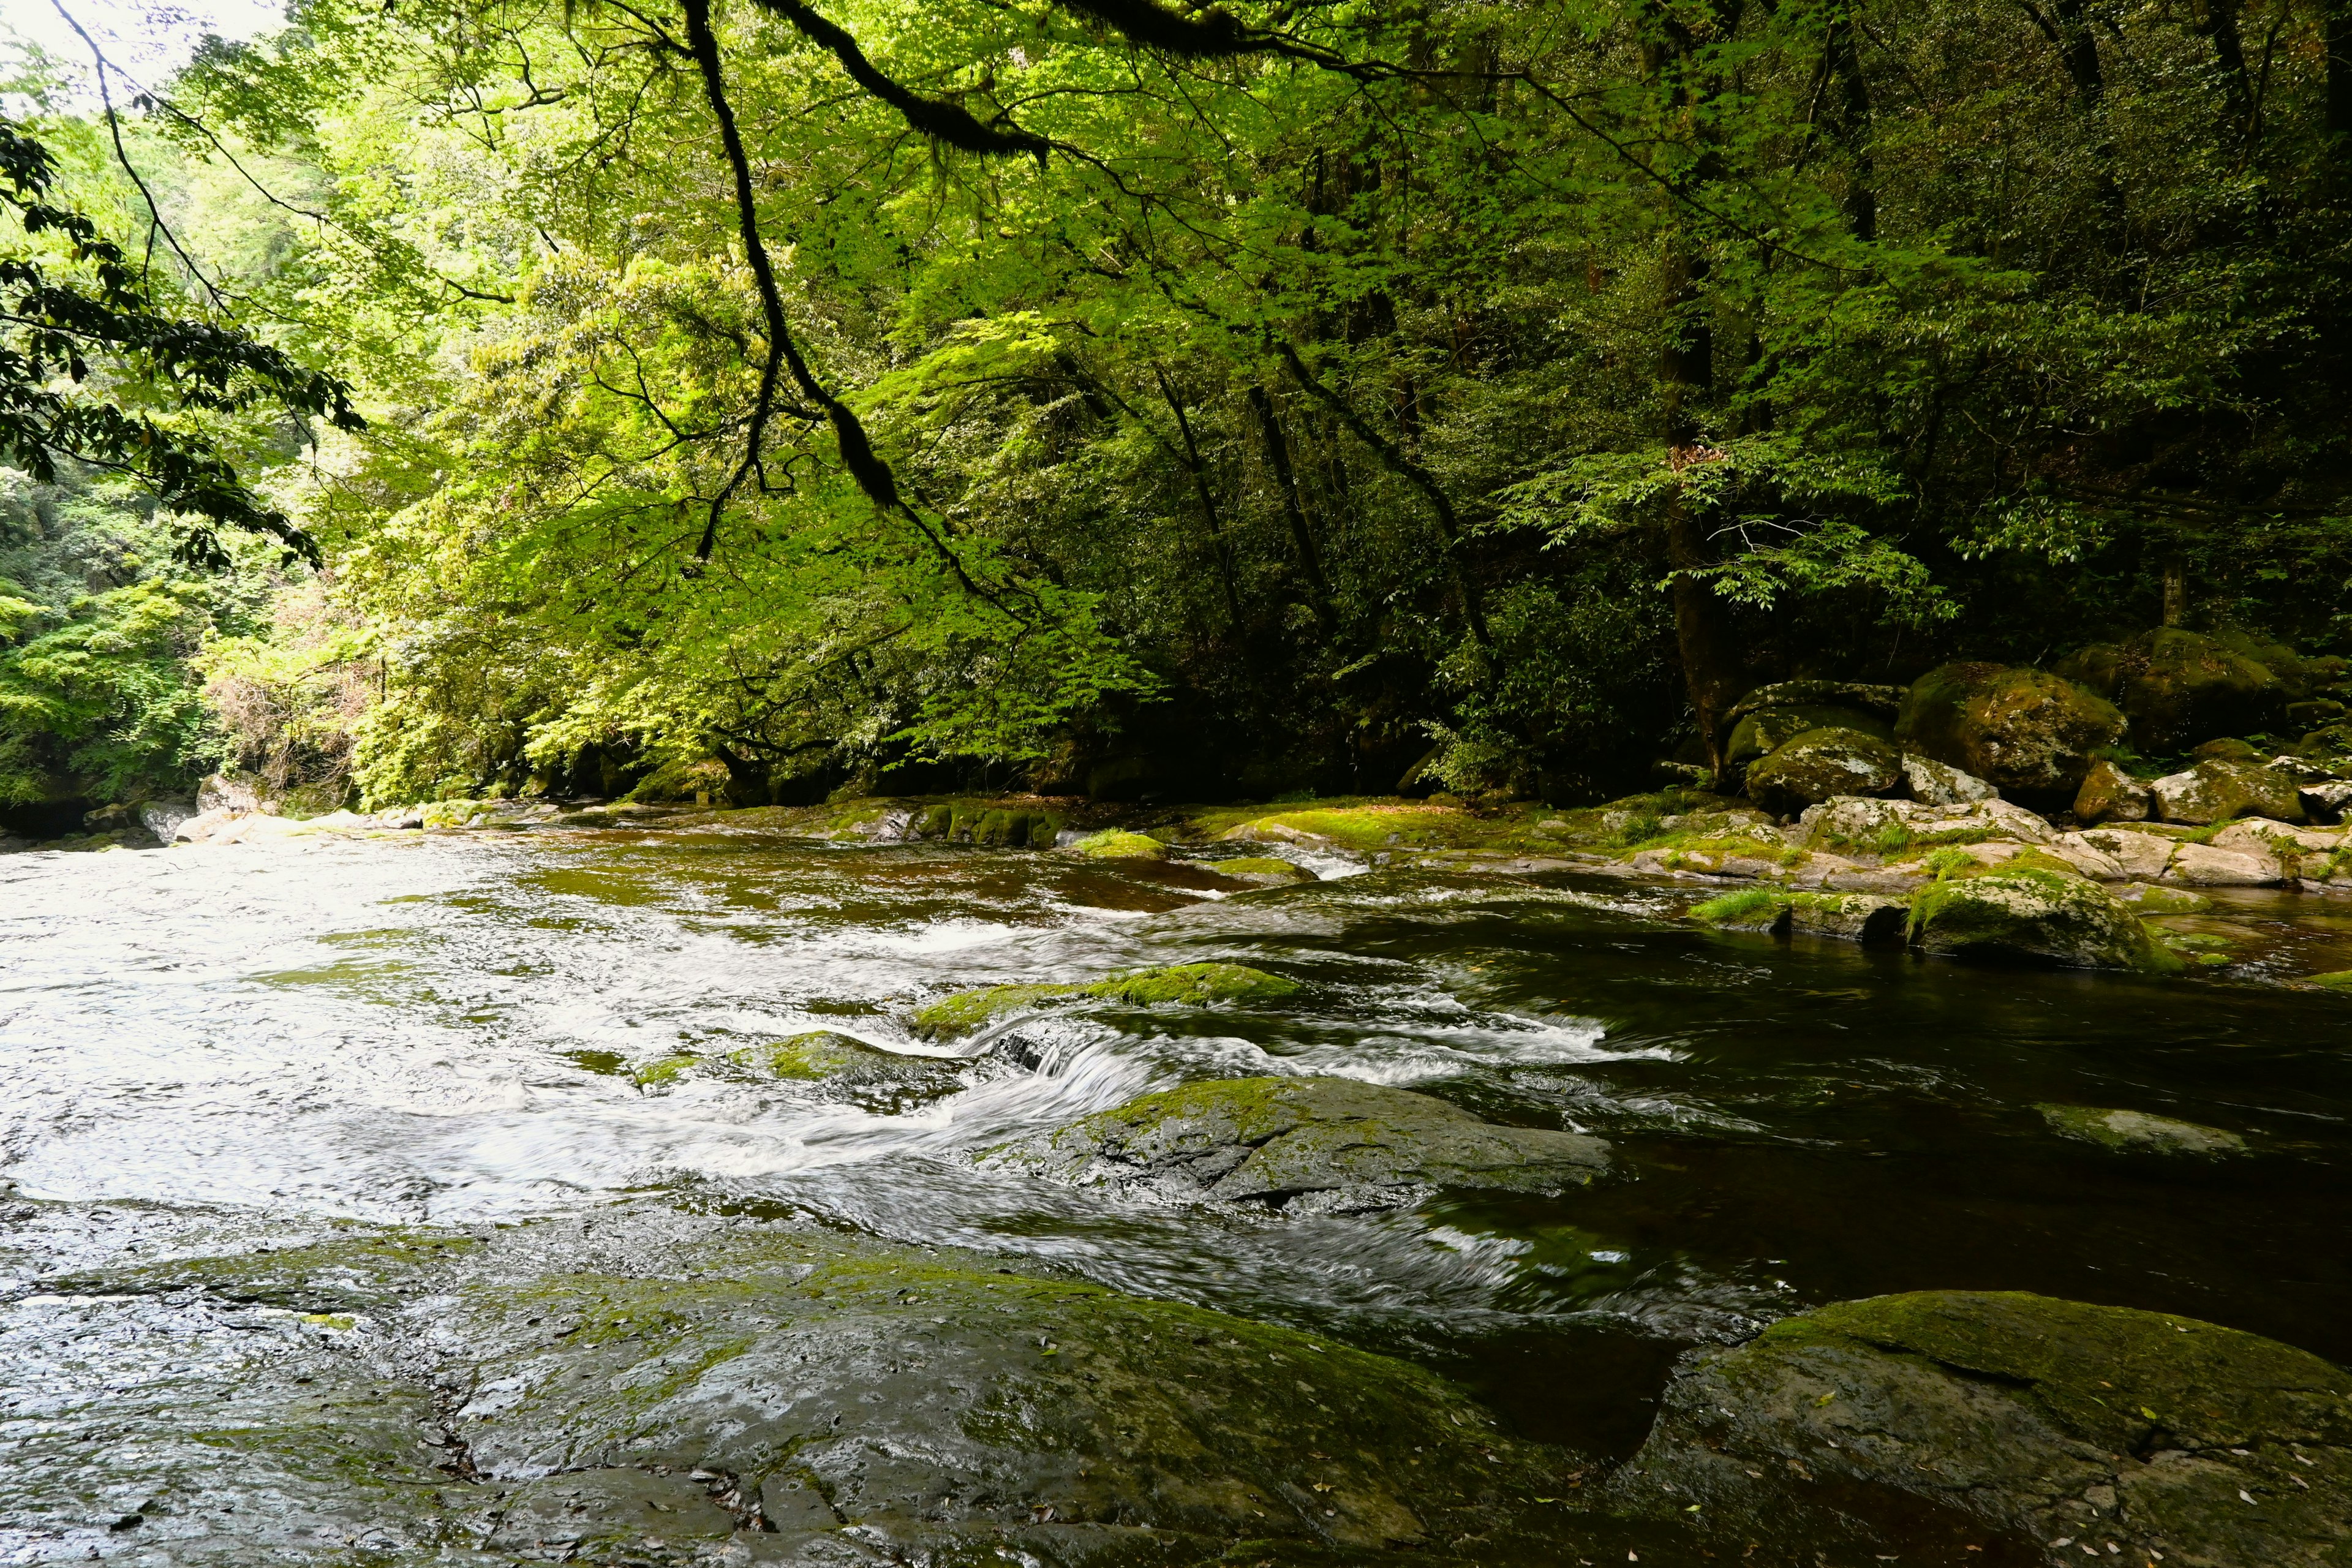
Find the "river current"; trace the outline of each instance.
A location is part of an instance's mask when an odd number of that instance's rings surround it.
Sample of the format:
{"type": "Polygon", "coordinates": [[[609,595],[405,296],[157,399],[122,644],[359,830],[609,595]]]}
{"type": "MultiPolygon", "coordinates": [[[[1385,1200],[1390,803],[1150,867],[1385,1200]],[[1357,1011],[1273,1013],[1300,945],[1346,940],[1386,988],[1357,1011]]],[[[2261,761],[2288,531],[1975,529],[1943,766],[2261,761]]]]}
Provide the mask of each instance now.
{"type": "MultiPolygon", "coordinates": [[[[2244,978],[2149,980],[1974,967],[1821,942],[1697,931],[1674,921],[1684,895],[1609,880],[1365,868],[1327,858],[1324,882],[1233,895],[1198,870],[929,845],[843,847],[712,829],[328,836],[241,847],[0,858],[0,1173],[26,1198],[214,1205],[297,1232],[327,1217],[490,1224],[659,1195],[694,1206],[799,1215],[896,1241],[957,1244],[1019,1257],[1119,1289],[1304,1327],[1428,1363],[1473,1387],[1526,1435],[1622,1454],[1639,1443],[1673,1357],[1826,1300],[1926,1288],[2013,1289],[2189,1314],[2352,1363],[2352,1004],[2244,978]],[[1439,1198],[1402,1214],[1267,1220],[1121,1200],[973,1163],[977,1152],[1181,1080],[1275,1073],[1333,1073],[1440,1095],[1494,1121],[1596,1132],[1615,1145],[1619,1175],[1564,1198],[1439,1198]],[[1210,959],[1240,961],[1306,983],[1264,1011],[1085,1010],[1015,1020],[950,1048],[915,1039],[907,1016],[947,991],[1210,959]],[[818,1027],[891,1048],[972,1058],[959,1092],[893,1113],[725,1075],[642,1070],[818,1027]],[[2241,1133],[2249,1152],[2219,1162],[2117,1153],[2062,1136],[2039,1105],[2147,1110],[2241,1133]]],[[[2352,967],[2352,913],[2319,910],[2294,929],[2352,967]]]]}

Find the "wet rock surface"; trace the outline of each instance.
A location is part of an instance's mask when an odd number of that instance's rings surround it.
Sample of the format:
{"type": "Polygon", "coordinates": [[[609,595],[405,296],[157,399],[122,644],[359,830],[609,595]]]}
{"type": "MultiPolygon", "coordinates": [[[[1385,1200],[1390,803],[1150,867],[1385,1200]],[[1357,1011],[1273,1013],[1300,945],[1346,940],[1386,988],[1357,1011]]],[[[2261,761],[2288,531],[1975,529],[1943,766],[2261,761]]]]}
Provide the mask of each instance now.
{"type": "Polygon", "coordinates": [[[2282,772],[2253,763],[2210,758],[2185,771],[2157,779],[2148,786],[2157,816],[2168,822],[2201,826],[2254,815],[2289,823],[2302,823],[2305,816],[2297,782],[2282,772]]]}
{"type": "Polygon", "coordinates": [[[1835,1517],[1866,1505],[1872,1493],[1897,1492],[1938,1504],[1976,1527],[1970,1561],[2113,1562],[2188,1568],[2310,1568],[2343,1563],[2352,1548],[2352,1377],[2315,1356],[2259,1337],[2180,1317],[2012,1293],[1922,1292],[1843,1303],[1782,1321],[1747,1346],[1691,1356],[1668,1391],[1649,1443],[1613,1483],[1629,1507],[1695,1510],[1718,1536],[1736,1541],[1768,1518],[1835,1517]]]}
{"type": "MultiPolygon", "coordinates": [[[[1541,1561],[1558,1516],[1529,1502],[1583,1468],[1570,1452],[1508,1438],[1483,1409],[1433,1373],[1307,1333],[1008,1268],[982,1255],[887,1247],[794,1225],[641,1208],[473,1232],[366,1230],[313,1243],[61,1276],[0,1310],[0,1352],[13,1393],[0,1524],[19,1545],[172,1563],[423,1561],[454,1549],[493,1562],[887,1563],[1211,1562],[1541,1561]]],[[[1587,1533],[1613,1542],[1625,1532],[1602,1520],[1587,1533]]]]}
{"type": "Polygon", "coordinates": [[[1445,1187],[1553,1194],[1587,1184],[1609,1167],[1608,1145],[1576,1132],[1492,1125],[1431,1096],[1337,1078],[1266,1079],[1198,1082],[1092,1115],[1046,1136],[999,1150],[990,1159],[1026,1167],[1061,1181],[1177,1199],[1204,1199],[1308,1212],[1355,1211],[1398,1206],[1445,1187]]]}

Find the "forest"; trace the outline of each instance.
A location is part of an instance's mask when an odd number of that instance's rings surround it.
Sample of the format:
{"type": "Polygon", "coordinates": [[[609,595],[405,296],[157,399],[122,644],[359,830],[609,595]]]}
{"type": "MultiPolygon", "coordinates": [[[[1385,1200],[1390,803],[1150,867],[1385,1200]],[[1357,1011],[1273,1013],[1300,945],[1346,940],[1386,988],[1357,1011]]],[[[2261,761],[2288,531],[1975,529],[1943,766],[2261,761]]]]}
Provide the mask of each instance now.
{"type": "Polygon", "coordinates": [[[2034,665],[2181,628],[2246,658],[2352,651],[2352,12],[2276,1],[1948,0],[1887,10],[1823,0],[1164,7],[1147,0],[891,5],[299,0],[276,32],[205,43],[166,80],[24,47],[10,70],[0,670],[0,799],[33,826],[239,771],[313,808],[533,794],[775,803],[978,788],[1134,801],[1407,792],[1578,805],[1671,783],[1727,784],[1724,721],[1743,692],[1790,679],[1901,684],[1954,659],[2034,665]]]}

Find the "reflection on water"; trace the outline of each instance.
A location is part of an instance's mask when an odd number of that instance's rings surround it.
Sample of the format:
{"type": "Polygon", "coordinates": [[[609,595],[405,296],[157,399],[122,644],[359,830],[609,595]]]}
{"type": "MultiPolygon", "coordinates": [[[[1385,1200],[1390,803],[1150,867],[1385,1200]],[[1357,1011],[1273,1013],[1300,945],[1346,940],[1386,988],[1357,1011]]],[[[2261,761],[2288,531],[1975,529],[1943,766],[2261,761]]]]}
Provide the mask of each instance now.
{"type": "Polygon", "coordinates": [[[2352,1360],[2346,1221],[2352,1011],[2341,999],[2256,985],[2002,972],[1678,928],[1663,895],[1606,887],[1390,871],[1231,896],[1195,871],[919,846],[850,850],[730,835],[577,835],[301,839],[264,847],[0,858],[0,1162],[27,1195],[231,1205],[284,1215],[499,1222],[664,1188],[696,1205],[803,1214],[890,1237],[1013,1250],[1116,1286],[1318,1326],[1437,1359],[1537,1426],[1579,1417],[1615,1430],[1679,1344],[1738,1335],[1808,1302],[1924,1287],[2011,1288],[2191,1313],[2352,1360]],[[1442,1094],[1493,1120],[1596,1131],[1617,1144],[1623,1176],[1568,1199],[1436,1199],[1416,1214],[1275,1220],[1112,1199],[972,1166],[976,1151],[1194,1077],[1338,1073],[1442,1094]],[[1306,983],[1265,1010],[1142,1011],[1101,1004],[1017,1019],[950,1048],[912,1038],[905,1016],[946,990],[1208,959],[1244,961],[1306,983]],[[643,1072],[816,1027],[961,1061],[956,1091],[888,1112],[729,1071],[643,1072]],[[2147,1110],[2243,1132],[2253,1153],[2219,1164],[2117,1155],[2063,1140],[2032,1107],[2048,1102],[2147,1110]]]}

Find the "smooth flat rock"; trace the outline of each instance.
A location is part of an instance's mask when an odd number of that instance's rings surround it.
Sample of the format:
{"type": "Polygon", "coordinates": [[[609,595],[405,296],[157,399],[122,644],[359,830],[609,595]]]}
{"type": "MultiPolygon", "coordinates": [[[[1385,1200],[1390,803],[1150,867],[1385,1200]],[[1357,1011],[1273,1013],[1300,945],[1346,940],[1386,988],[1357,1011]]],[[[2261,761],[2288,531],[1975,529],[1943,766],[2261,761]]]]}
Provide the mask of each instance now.
{"type": "Polygon", "coordinates": [[[1554,1194],[1588,1184],[1609,1167],[1609,1145],[1585,1134],[1493,1125],[1432,1096],[1338,1078],[1260,1078],[1202,1082],[1145,1097],[993,1153],[991,1162],[1025,1166],[1055,1179],[1174,1199],[1203,1199],[1300,1212],[1355,1211],[1400,1206],[1444,1187],[1554,1194]]]}
{"type": "Polygon", "coordinates": [[[2165,1568],[2341,1568],[2352,1547],[2352,1375],[2293,1347],[2182,1317],[2011,1293],[1924,1292],[1842,1303],[1778,1322],[1747,1346],[1685,1357],[1646,1446],[1612,1484],[1628,1504],[1665,1511],[1699,1504],[1699,1514],[1731,1542],[1768,1521],[1786,1529],[1791,1510],[1846,1506],[1877,1489],[1924,1498],[1978,1523],[2010,1562],[2163,1563],[2165,1568]],[[1785,1491],[1790,1475],[1811,1483],[1814,1501],[1785,1491]]]}
{"type": "Polygon", "coordinates": [[[0,1364],[13,1391],[47,1391],[8,1415],[9,1465],[0,1467],[0,1527],[57,1556],[175,1563],[539,1562],[653,1565],[1033,1563],[1071,1568],[1233,1563],[1549,1563],[1571,1539],[1584,1556],[1626,1553],[1623,1526],[1530,1503],[1583,1464],[1572,1451],[1515,1440],[1462,1391],[1429,1371],[1301,1331],[1019,1271],[984,1255],[867,1243],[814,1227],[634,1205],[490,1230],[369,1230],[318,1243],[46,1280],[44,1299],[0,1303],[0,1364]]]}
{"type": "Polygon", "coordinates": [[[2285,875],[2281,862],[2275,856],[2220,848],[2210,845],[2184,843],[2177,846],[2162,875],[2163,881],[2188,887],[2265,887],[2280,885],[2285,875]]]}

